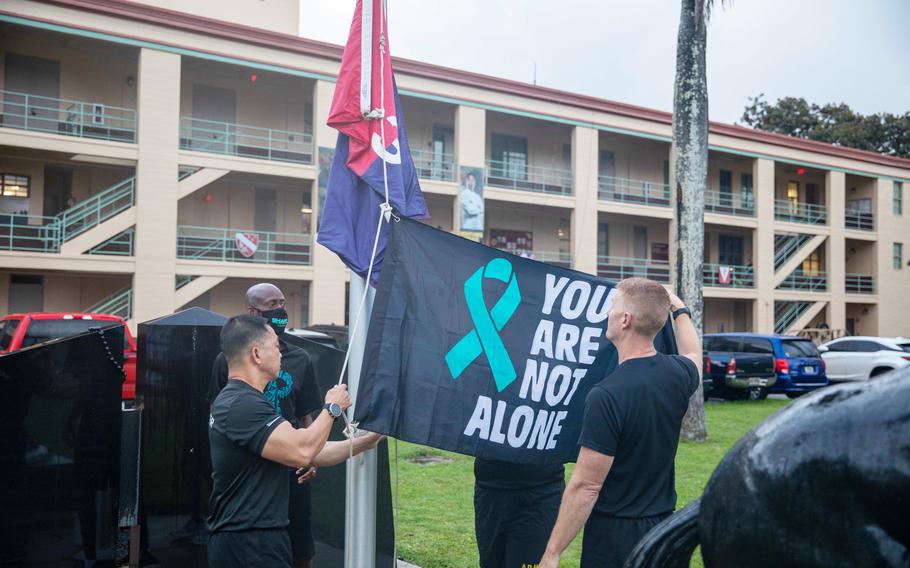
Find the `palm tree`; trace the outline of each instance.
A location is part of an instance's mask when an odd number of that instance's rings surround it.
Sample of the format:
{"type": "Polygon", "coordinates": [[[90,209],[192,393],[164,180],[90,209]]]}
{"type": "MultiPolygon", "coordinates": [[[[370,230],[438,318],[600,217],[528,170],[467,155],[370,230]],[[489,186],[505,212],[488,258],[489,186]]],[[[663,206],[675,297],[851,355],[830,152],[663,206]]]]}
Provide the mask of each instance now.
{"type": "MultiPolygon", "coordinates": [[[[691,309],[693,323],[700,334],[703,330],[703,297],[702,293],[704,248],[704,199],[707,181],[708,155],[708,103],[706,69],[706,28],[714,0],[682,0],[677,49],[676,72],[674,91],[673,134],[671,157],[674,167],[677,195],[677,234],[678,250],[676,262],[676,278],[677,294],[691,309]]],[[[700,385],[689,401],[689,407],[682,425],[682,434],[686,439],[703,441],[707,438],[702,387],[700,385]]]]}

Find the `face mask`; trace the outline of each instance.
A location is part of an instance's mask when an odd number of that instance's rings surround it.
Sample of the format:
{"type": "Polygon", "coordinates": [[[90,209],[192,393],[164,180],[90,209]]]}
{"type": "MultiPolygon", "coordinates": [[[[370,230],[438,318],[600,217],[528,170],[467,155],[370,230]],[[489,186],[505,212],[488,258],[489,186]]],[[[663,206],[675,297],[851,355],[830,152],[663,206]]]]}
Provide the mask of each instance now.
{"type": "Polygon", "coordinates": [[[260,311],[260,315],[267,320],[268,323],[279,337],[283,334],[287,326],[288,320],[288,311],[283,307],[279,307],[271,310],[260,311]]]}

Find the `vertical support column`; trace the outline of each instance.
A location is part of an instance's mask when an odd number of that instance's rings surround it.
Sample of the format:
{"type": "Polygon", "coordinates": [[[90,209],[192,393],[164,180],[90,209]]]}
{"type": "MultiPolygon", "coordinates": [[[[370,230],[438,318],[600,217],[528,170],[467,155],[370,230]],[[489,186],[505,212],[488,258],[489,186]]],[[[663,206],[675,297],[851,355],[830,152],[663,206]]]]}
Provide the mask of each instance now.
{"type": "MultiPolygon", "coordinates": [[[[456,170],[456,182],[460,183],[460,166],[478,167],[485,168],[486,162],[486,110],[462,105],[457,107],[455,113],[455,128],[454,135],[456,170]]],[[[458,233],[461,227],[460,210],[460,200],[457,196],[453,201],[453,232],[458,233]]],[[[490,174],[485,169],[485,177],[490,174]]],[[[486,179],[483,186],[486,187],[486,179]]]]}
{"type": "Polygon", "coordinates": [[[573,256],[573,267],[577,270],[593,274],[597,273],[597,235],[598,217],[597,200],[598,166],[598,131],[592,128],[575,126],[572,133],[572,162],[574,207],[571,218],[571,241],[573,256]]]}
{"type": "MultiPolygon", "coordinates": [[[[910,311],[910,268],[908,264],[908,252],[910,252],[910,219],[907,211],[908,205],[905,199],[901,216],[894,215],[892,202],[894,188],[892,179],[879,178],[876,185],[875,200],[875,226],[878,237],[874,245],[876,249],[876,265],[873,271],[875,278],[875,289],[879,304],[869,311],[873,321],[864,318],[863,325],[865,330],[873,329],[872,334],[887,336],[910,336],[910,325],[907,320],[907,315],[910,311]],[[894,269],[893,243],[903,243],[902,268],[894,269]]],[[[909,194],[910,184],[904,182],[902,190],[906,199],[909,194]]]]}
{"type": "Polygon", "coordinates": [[[136,197],[135,272],[133,282],[133,321],[142,322],[171,313],[175,308],[175,288],[178,192],[178,157],[181,68],[181,56],[142,47],[139,55],[138,114],[138,161],[136,173],[136,197]]]}
{"type": "Polygon", "coordinates": [[[831,329],[846,329],[846,295],[845,288],[846,266],[845,221],[845,189],[846,181],[844,172],[828,171],[826,175],[826,198],[827,196],[830,233],[827,247],[828,287],[830,298],[828,313],[828,324],[831,329]]]}
{"type": "MultiPolygon", "coordinates": [[[[347,280],[347,269],[333,252],[320,245],[316,244],[315,239],[324,199],[325,188],[320,190],[318,178],[314,184],[312,262],[314,270],[314,277],[311,285],[310,308],[310,324],[343,324],[345,320],[345,284],[347,280]]],[[[334,92],[335,83],[319,80],[314,87],[314,144],[317,165],[320,157],[328,149],[333,152],[336,144],[337,131],[326,124],[334,92]]]]}
{"type": "Polygon", "coordinates": [[[0,313],[7,314],[10,312],[9,307],[9,303],[10,273],[5,273],[0,273],[0,313]]]}
{"type": "Polygon", "coordinates": [[[757,296],[754,307],[754,331],[760,333],[773,333],[775,324],[774,315],[774,205],[775,164],[772,160],[757,158],[753,163],[754,194],[757,224],[753,240],[753,266],[757,296]]]}

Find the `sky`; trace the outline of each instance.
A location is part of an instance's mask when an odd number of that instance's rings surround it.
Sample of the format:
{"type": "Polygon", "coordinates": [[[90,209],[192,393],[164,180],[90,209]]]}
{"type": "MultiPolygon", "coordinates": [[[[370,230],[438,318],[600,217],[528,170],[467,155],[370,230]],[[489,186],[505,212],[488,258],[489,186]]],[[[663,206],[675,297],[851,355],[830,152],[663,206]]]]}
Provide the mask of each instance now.
{"type": "MultiPolygon", "coordinates": [[[[391,55],[529,83],[536,81],[538,85],[671,112],[680,0],[388,0],[391,55]]],[[[736,0],[724,7],[716,0],[708,31],[707,65],[710,119],[730,123],[739,122],[750,97],[763,93],[770,103],[783,96],[798,96],[819,104],[844,102],[861,113],[910,112],[910,0],[736,0]]],[[[300,36],[341,45],[346,41],[355,4],[354,0],[301,0],[300,36]]]]}

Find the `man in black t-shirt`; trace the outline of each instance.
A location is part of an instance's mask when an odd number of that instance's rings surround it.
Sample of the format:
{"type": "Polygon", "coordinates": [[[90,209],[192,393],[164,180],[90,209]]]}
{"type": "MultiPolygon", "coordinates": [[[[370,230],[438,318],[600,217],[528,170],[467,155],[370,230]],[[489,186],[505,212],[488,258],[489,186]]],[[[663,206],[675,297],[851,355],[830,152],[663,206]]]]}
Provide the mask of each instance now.
{"type": "Polygon", "coordinates": [[[608,319],[607,338],[617,347],[619,363],[615,370],[589,392],[586,401],[577,465],[563,496],[558,518],[539,566],[543,568],[558,568],[560,555],[584,526],[581,567],[621,567],[640,539],[655,525],[673,513],[676,505],[674,462],[683,418],[687,410],[689,399],[699,385],[702,368],[702,347],[688,310],[677,296],[668,293],[662,285],[644,278],[630,278],[620,282],[608,319]],[[653,341],[671,311],[674,318],[679,355],[666,355],[655,351],[653,341]]]}
{"type": "MultiPolygon", "coordinates": [[[[266,384],[263,395],[272,405],[274,410],[295,428],[307,427],[313,422],[309,415],[322,407],[322,399],[309,356],[303,349],[287,343],[281,339],[288,322],[285,296],[277,286],[269,283],[261,283],[248,288],[246,296],[249,315],[263,317],[279,338],[279,348],[281,355],[281,368],[275,377],[266,384]]],[[[288,530],[295,568],[309,568],[315,553],[315,545],[311,525],[311,490],[308,481],[316,474],[316,466],[299,473],[292,469],[286,470],[289,489],[287,513],[289,518],[288,530]]],[[[225,354],[221,352],[214,361],[209,388],[209,400],[213,402],[228,382],[228,364],[225,354]]],[[[338,463],[348,456],[346,454],[327,461],[323,455],[319,465],[328,466],[338,463]]]]}
{"type": "Polygon", "coordinates": [[[213,484],[208,522],[212,534],[208,548],[209,566],[248,568],[256,566],[292,566],[291,548],[286,527],[288,523],[288,467],[308,467],[324,450],[333,422],[351,402],[344,385],[335,386],[326,394],[324,410],[308,429],[296,429],[278,413],[262,393],[280,370],[281,355],[277,336],[261,317],[244,315],[230,318],[221,331],[221,346],[229,367],[230,379],[212,404],[209,426],[213,484]]]}
{"type": "Polygon", "coordinates": [[[560,464],[532,467],[494,460],[476,458],[474,464],[475,486],[474,499],[475,533],[479,554],[479,564],[481,568],[520,568],[534,565],[544,551],[546,540],[556,520],[561,496],[564,488],[564,466],[560,464]]]}

